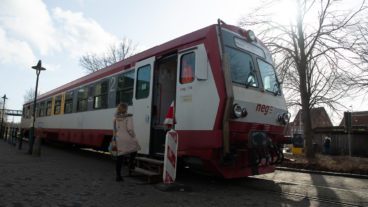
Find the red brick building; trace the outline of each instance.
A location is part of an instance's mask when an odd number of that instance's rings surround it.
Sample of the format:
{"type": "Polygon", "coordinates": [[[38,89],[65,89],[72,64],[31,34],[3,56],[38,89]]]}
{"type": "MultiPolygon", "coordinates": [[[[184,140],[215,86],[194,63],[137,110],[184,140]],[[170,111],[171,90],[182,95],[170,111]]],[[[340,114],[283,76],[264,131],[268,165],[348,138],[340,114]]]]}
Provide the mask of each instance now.
{"type": "MultiPolygon", "coordinates": [[[[363,126],[368,127],[368,111],[361,111],[359,112],[351,112],[351,125],[354,126],[363,126]]],[[[345,116],[341,121],[339,125],[340,126],[345,126],[345,116]]]]}
{"type": "MultiPolygon", "coordinates": [[[[318,127],[332,127],[333,125],[324,107],[317,107],[319,108],[315,108],[311,109],[311,113],[312,129],[314,129],[318,127]]],[[[302,116],[302,110],[299,110],[293,122],[290,122],[288,129],[286,134],[291,136],[296,133],[301,134],[302,134],[303,130],[303,120],[301,114],[302,116]]]]}

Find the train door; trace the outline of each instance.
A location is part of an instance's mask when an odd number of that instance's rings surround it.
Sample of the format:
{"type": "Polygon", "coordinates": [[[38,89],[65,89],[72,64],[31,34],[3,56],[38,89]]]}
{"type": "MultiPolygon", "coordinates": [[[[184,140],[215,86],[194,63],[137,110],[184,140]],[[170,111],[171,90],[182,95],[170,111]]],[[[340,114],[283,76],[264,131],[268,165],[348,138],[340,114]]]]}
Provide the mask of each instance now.
{"type": "Polygon", "coordinates": [[[152,93],[154,62],[156,57],[152,57],[136,63],[135,68],[135,74],[136,80],[134,88],[133,107],[134,105],[134,123],[136,136],[141,146],[141,150],[139,153],[145,154],[149,154],[149,144],[151,128],[152,93]]]}
{"type": "Polygon", "coordinates": [[[152,109],[152,124],[150,144],[150,155],[158,157],[163,156],[165,148],[166,127],[163,124],[167,113],[172,102],[175,101],[176,91],[177,62],[177,54],[167,55],[157,60],[154,75],[152,109]]]}

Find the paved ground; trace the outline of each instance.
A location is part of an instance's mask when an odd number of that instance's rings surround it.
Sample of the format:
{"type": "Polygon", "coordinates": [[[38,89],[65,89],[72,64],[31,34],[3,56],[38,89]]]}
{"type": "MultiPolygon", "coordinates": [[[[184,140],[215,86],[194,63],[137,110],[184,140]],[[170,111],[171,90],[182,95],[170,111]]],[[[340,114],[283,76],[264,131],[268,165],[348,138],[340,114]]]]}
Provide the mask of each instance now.
{"type": "Polygon", "coordinates": [[[163,192],[158,190],[154,185],[143,184],[140,177],[125,177],[125,182],[121,183],[115,182],[114,163],[109,157],[85,151],[65,149],[45,146],[42,147],[41,157],[35,157],[26,154],[27,144],[25,144],[21,152],[0,139],[0,206],[13,206],[17,207],[26,206],[176,206],[293,206],[332,206],[337,204],[326,201],[331,199],[335,201],[352,202],[362,206],[368,206],[367,192],[368,180],[356,179],[343,179],[343,182],[336,182],[342,178],[327,177],[314,175],[285,172],[279,172],[254,178],[231,180],[225,180],[186,172],[179,178],[179,182],[191,187],[192,191],[163,192]],[[323,197],[325,201],[317,199],[323,197]],[[341,192],[354,192],[351,194],[341,192]]]}

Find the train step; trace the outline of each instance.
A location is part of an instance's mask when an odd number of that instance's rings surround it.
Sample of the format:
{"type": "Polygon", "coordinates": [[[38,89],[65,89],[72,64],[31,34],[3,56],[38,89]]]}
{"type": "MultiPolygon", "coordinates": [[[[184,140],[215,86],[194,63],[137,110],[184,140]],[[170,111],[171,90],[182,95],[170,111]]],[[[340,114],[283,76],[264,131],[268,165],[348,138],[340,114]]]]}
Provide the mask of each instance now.
{"type": "Polygon", "coordinates": [[[143,169],[144,168],[135,167],[134,171],[140,174],[146,175],[149,176],[156,176],[160,175],[160,174],[156,172],[143,169]]]}
{"type": "Polygon", "coordinates": [[[154,159],[145,157],[136,157],[137,162],[143,162],[155,164],[159,165],[163,165],[163,160],[154,159]]]}
{"type": "Polygon", "coordinates": [[[141,174],[146,176],[149,183],[153,183],[158,182],[161,180],[162,180],[163,168],[163,161],[161,160],[144,157],[137,157],[136,160],[136,166],[134,170],[135,173],[141,174]]]}

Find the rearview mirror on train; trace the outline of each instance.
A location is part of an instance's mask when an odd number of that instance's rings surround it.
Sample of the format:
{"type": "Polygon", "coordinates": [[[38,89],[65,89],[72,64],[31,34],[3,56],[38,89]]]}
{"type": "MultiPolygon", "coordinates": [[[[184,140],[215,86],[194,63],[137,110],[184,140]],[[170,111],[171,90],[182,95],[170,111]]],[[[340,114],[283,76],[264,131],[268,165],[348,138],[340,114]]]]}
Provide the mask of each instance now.
{"type": "Polygon", "coordinates": [[[197,80],[201,81],[202,80],[207,80],[208,78],[208,62],[207,53],[204,47],[204,45],[199,45],[196,50],[196,66],[195,75],[197,79],[197,80]]]}

